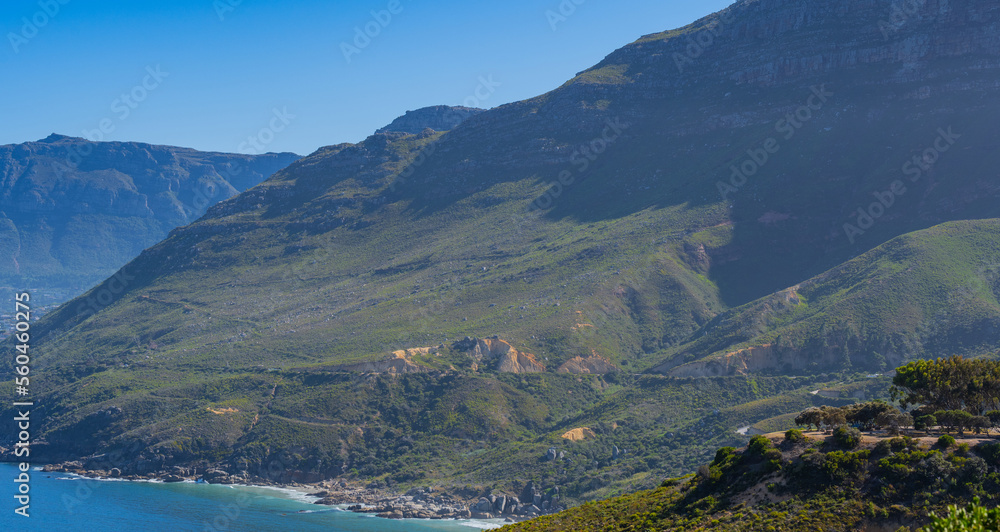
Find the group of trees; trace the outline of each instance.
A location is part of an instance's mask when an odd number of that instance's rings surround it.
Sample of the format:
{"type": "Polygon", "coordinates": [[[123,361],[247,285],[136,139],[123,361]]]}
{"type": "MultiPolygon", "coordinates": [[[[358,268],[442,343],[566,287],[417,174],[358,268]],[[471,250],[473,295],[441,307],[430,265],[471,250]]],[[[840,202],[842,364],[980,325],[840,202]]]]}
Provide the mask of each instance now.
{"type": "Polygon", "coordinates": [[[945,359],[914,361],[896,369],[896,374],[891,391],[893,399],[897,400],[903,409],[913,406],[926,413],[937,411],[966,411],[973,415],[981,415],[985,412],[1000,409],[1000,361],[979,359],[975,360],[967,360],[958,356],[945,359]]]}
{"type": "Polygon", "coordinates": [[[937,427],[962,433],[966,430],[988,433],[991,428],[1000,427],[1000,361],[988,360],[967,360],[958,356],[948,358],[914,361],[896,369],[891,395],[904,411],[882,401],[867,402],[841,407],[815,407],[805,410],[795,418],[796,424],[819,428],[832,428],[844,425],[851,425],[863,431],[883,429],[897,435],[902,428],[909,427],[919,430],[926,430],[937,427]]]}
{"type": "Polygon", "coordinates": [[[897,368],[891,391],[893,399],[897,400],[902,408],[916,407],[912,412],[915,429],[927,429],[936,426],[959,431],[972,430],[978,433],[1000,425],[1000,361],[980,359],[968,360],[958,356],[954,357],[915,361],[897,368]]]}
{"type": "Polygon", "coordinates": [[[826,406],[809,408],[798,415],[795,419],[795,423],[799,425],[814,426],[818,429],[825,428],[831,428],[846,425],[851,425],[863,431],[870,431],[878,429],[885,429],[896,435],[904,427],[912,426],[913,420],[910,414],[902,412],[893,406],[881,401],[875,401],[839,407],[826,406]]]}

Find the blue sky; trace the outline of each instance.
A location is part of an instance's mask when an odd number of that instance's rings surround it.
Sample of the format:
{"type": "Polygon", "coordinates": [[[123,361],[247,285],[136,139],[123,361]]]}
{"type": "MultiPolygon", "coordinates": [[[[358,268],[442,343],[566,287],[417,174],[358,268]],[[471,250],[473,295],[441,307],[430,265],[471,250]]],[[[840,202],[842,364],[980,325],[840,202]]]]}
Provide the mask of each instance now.
{"type": "Polygon", "coordinates": [[[361,140],[406,111],[430,105],[474,103],[487,108],[545,93],[641,35],[679,27],[727,6],[731,0],[510,0],[478,3],[453,1],[377,0],[340,1],[190,0],[147,2],[132,0],[6,0],[0,4],[4,116],[0,144],[38,140],[53,132],[101,140],[139,141],[229,152],[291,151],[305,155],[324,145],[361,140]]]}

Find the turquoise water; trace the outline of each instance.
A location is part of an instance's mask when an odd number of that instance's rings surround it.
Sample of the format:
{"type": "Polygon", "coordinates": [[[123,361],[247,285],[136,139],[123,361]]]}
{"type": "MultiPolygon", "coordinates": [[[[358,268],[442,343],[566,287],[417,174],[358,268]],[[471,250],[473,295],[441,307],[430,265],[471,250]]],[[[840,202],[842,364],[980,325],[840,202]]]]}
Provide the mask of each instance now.
{"type": "Polygon", "coordinates": [[[26,518],[14,513],[18,503],[12,498],[17,489],[14,480],[18,473],[16,466],[0,463],[0,497],[3,501],[0,528],[1,532],[122,531],[163,532],[172,531],[222,532],[226,531],[337,532],[361,532],[404,531],[423,532],[456,531],[472,532],[497,525],[472,521],[385,520],[312,504],[294,492],[273,489],[187,483],[168,484],[141,482],[96,481],[59,473],[46,473],[35,469],[30,472],[30,517],[26,518]]]}

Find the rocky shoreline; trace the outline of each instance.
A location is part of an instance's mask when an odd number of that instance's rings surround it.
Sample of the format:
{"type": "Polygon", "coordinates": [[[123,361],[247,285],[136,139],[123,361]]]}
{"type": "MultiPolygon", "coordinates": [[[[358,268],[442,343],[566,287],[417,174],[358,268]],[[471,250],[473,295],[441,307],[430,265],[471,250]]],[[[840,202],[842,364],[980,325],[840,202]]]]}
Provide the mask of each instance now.
{"type": "Polygon", "coordinates": [[[43,466],[43,471],[67,473],[101,480],[156,481],[168,483],[199,481],[211,484],[238,485],[291,489],[317,499],[314,504],[345,507],[350,512],[371,514],[388,519],[504,519],[509,522],[516,522],[563,510],[559,503],[559,487],[542,490],[529,481],[519,495],[493,494],[470,498],[439,488],[424,487],[412,489],[403,494],[370,485],[364,486],[336,480],[327,480],[312,484],[274,482],[267,479],[242,474],[232,475],[220,469],[208,469],[203,472],[178,466],[170,470],[146,474],[124,474],[117,467],[106,470],[85,469],[79,460],[43,466]]]}

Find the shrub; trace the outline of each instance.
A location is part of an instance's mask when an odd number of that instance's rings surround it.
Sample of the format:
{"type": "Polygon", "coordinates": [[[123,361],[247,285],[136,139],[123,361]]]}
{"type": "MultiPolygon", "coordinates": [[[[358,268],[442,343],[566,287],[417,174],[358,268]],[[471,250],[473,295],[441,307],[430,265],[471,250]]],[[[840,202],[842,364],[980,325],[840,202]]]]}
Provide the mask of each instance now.
{"type": "Polygon", "coordinates": [[[975,448],[976,452],[985,459],[987,463],[995,467],[1000,466],[1000,442],[991,442],[989,443],[982,443],[975,448]]]}
{"type": "Polygon", "coordinates": [[[920,529],[920,532],[971,532],[991,530],[1000,530],[1000,508],[987,509],[981,505],[980,499],[976,497],[973,502],[966,507],[961,509],[953,505],[949,506],[949,514],[944,517],[938,517],[932,512],[930,516],[933,520],[931,524],[920,529]]]}
{"type": "Polygon", "coordinates": [[[961,469],[961,475],[964,481],[976,484],[983,482],[988,474],[988,467],[985,461],[979,457],[970,457],[961,469]]]}
{"type": "Polygon", "coordinates": [[[772,448],[765,452],[763,457],[766,461],[765,470],[767,472],[772,472],[780,470],[782,466],[782,455],[780,451],[772,448]]]}
{"type": "Polygon", "coordinates": [[[852,449],[858,446],[862,437],[861,432],[856,428],[844,426],[842,425],[835,430],[833,436],[838,445],[847,449],[852,449]]]}
{"type": "Polygon", "coordinates": [[[752,456],[763,456],[767,450],[771,448],[772,445],[769,439],[761,435],[757,435],[752,437],[748,443],[748,453],[752,456]]]}
{"type": "Polygon", "coordinates": [[[858,473],[864,469],[869,455],[867,451],[855,452],[833,451],[825,455],[821,467],[824,472],[833,480],[838,481],[843,480],[858,473]]]}
{"type": "Polygon", "coordinates": [[[954,437],[946,434],[939,437],[937,445],[942,448],[947,448],[955,444],[956,441],[954,437]]]}
{"type": "Polygon", "coordinates": [[[712,465],[722,465],[728,462],[731,457],[735,455],[735,448],[731,447],[722,447],[717,450],[715,458],[712,463],[712,465]]]}
{"type": "Polygon", "coordinates": [[[933,450],[930,455],[919,463],[916,468],[918,473],[931,483],[941,480],[947,479],[953,475],[955,469],[953,465],[945,459],[941,453],[933,450]]]}
{"type": "Polygon", "coordinates": [[[881,457],[891,454],[891,445],[889,440],[881,440],[877,442],[872,452],[873,456],[881,457]]]}
{"type": "Polygon", "coordinates": [[[791,429],[785,432],[785,440],[792,443],[798,443],[806,441],[807,439],[801,430],[797,429],[791,429]]]}

